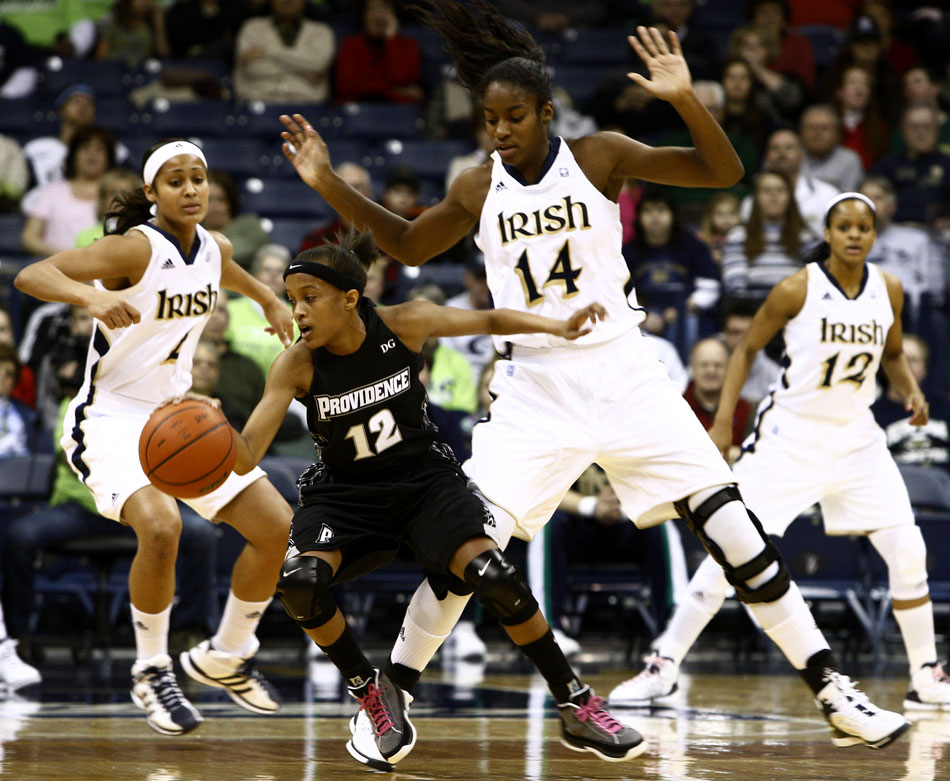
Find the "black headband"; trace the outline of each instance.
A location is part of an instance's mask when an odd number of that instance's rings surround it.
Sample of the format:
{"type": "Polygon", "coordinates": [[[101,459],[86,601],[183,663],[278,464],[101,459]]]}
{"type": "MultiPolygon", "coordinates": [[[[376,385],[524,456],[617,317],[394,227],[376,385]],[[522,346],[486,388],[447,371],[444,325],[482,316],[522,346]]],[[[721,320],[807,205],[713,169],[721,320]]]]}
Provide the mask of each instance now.
{"type": "Polygon", "coordinates": [[[327,265],[312,261],[293,261],[285,270],[283,274],[284,281],[290,274],[305,273],[322,279],[345,291],[355,289],[362,295],[366,283],[360,283],[350,276],[327,265]]]}

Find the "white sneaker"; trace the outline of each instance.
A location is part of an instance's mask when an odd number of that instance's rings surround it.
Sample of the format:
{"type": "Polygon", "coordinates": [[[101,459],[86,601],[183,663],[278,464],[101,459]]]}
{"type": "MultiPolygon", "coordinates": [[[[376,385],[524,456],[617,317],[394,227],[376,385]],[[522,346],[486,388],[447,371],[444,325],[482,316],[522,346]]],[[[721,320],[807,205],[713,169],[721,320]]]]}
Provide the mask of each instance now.
{"type": "Polygon", "coordinates": [[[564,633],[560,628],[552,628],[555,639],[558,645],[565,656],[570,658],[579,654],[582,649],[578,641],[564,633]]]}
{"type": "Polygon", "coordinates": [[[0,641],[0,681],[4,682],[12,692],[26,686],[40,683],[42,679],[40,672],[32,666],[20,659],[16,651],[18,641],[8,638],[0,641]]]}
{"type": "Polygon", "coordinates": [[[280,709],[280,699],[275,689],[261,674],[256,668],[254,662],[255,647],[253,651],[245,656],[224,653],[211,647],[211,641],[206,639],[190,650],[180,654],[180,661],[183,668],[192,679],[209,686],[224,688],[233,701],[248,710],[260,714],[272,714],[280,709]]]}
{"type": "Polygon", "coordinates": [[[607,701],[611,706],[632,707],[644,706],[666,699],[678,691],[679,664],[669,658],[654,653],[644,659],[645,667],[638,675],[623,682],[613,689],[608,696],[607,701]]]}
{"type": "Polygon", "coordinates": [[[869,701],[867,695],[860,691],[848,677],[836,671],[826,670],[823,679],[828,682],[815,696],[815,704],[823,713],[832,729],[832,744],[841,747],[863,744],[876,749],[883,748],[909,729],[911,724],[903,715],[880,709],[869,701]]]}
{"type": "Polygon", "coordinates": [[[376,669],[375,679],[357,689],[349,688],[349,693],[360,703],[360,710],[350,721],[349,726],[352,737],[346,744],[347,750],[357,761],[374,769],[386,772],[393,772],[396,763],[405,758],[412,750],[416,741],[416,731],[409,718],[409,708],[413,700],[413,696],[392,683],[386,674],[376,669]]]}
{"type": "Polygon", "coordinates": [[[476,632],[474,621],[460,621],[456,625],[444,643],[445,654],[451,658],[469,661],[479,661],[485,658],[487,651],[486,645],[476,632]]]}
{"type": "Polygon", "coordinates": [[[172,668],[172,659],[166,654],[161,654],[146,660],[136,661],[132,668],[132,685],[131,698],[136,706],[146,711],[148,724],[157,732],[168,735],[179,735],[190,731],[197,727],[203,720],[201,715],[185,697],[179,687],[172,668]]]}
{"type": "Polygon", "coordinates": [[[942,663],[933,663],[924,665],[911,676],[911,687],[903,702],[903,707],[907,710],[950,710],[950,679],[947,675],[942,663]]]}

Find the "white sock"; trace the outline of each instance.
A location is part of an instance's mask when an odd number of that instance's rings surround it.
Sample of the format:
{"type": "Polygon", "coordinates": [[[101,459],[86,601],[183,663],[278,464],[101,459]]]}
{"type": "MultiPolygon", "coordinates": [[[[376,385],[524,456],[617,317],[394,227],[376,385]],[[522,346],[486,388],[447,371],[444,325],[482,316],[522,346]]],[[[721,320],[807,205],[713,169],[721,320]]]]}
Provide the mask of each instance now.
{"type": "Polygon", "coordinates": [[[660,655],[672,659],[679,665],[702,631],[722,606],[727,588],[727,583],[721,567],[708,555],[697,569],[689,583],[686,594],[681,602],[676,608],[666,628],[654,645],[660,655]]]}
{"type": "Polygon", "coordinates": [[[167,655],[167,641],[171,610],[171,605],[160,612],[155,614],[146,613],[137,609],[134,605],[130,604],[131,614],[136,644],[136,660],[140,661],[150,659],[159,655],[167,655]]]}
{"type": "Polygon", "coordinates": [[[817,652],[830,648],[818,627],[796,584],[792,582],[788,591],[780,598],[774,602],[749,604],[748,607],[765,632],[780,649],[795,669],[802,670],[806,668],[807,660],[817,652]]]}
{"type": "Polygon", "coordinates": [[[431,659],[457,623],[468,601],[469,595],[464,597],[449,593],[444,600],[438,600],[427,581],[423,581],[414,594],[407,609],[402,626],[391,653],[392,663],[398,663],[418,671],[424,670],[431,659]]]}
{"type": "Polygon", "coordinates": [[[917,672],[923,664],[937,662],[932,602],[928,600],[926,603],[909,609],[894,609],[893,613],[901,631],[909,661],[911,673],[917,672]]]}
{"type": "Polygon", "coordinates": [[[256,645],[252,639],[259,623],[271,600],[252,602],[241,600],[234,595],[230,590],[218,629],[211,641],[213,648],[224,653],[242,655],[251,650],[251,646],[256,645]]]}

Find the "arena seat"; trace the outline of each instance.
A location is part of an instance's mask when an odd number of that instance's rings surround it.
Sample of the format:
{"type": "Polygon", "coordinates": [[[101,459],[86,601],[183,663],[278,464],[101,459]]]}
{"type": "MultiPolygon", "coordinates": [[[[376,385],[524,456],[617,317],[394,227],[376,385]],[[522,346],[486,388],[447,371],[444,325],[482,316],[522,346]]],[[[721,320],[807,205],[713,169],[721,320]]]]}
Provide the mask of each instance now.
{"type": "Polygon", "coordinates": [[[281,142],[280,133],[284,128],[279,119],[280,114],[302,113],[321,134],[329,137],[337,134],[342,124],[337,111],[324,104],[303,104],[267,103],[255,100],[247,102],[240,106],[236,115],[238,129],[249,134],[260,136],[273,142],[278,149],[281,142]]]}
{"type": "Polygon", "coordinates": [[[263,218],[261,222],[271,242],[286,246],[294,255],[298,250],[304,238],[309,232],[332,223],[332,219],[325,217],[320,219],[302,218],[263,218]]]}
{"type": "Polygon", "coordinates": [[[41,70],[42,90],[50,101],[54,100],[62,90],[71,85],[79,83],[88,84],[94,88],[98,97],[124,95],[134,84],[135,72],[129,69],[122,60],[99,60],[93,59],[85,60],[71,59],[65,61],[58,57],[49,57],[41,70]]]}
{"type": "Polygon", "coordinates": [[[24,98],[3,100],[0,112],[0,133],[13,137],[21,144],[25,143],[33,138],[58,132],[56,113],[46,108],[44,103],[39,102],[34,96],[24,98]]]}
{"type": "MultiPolygon", "coordinates": [[[[334,168],[345,162],[355,163],[364,167],[369,168],[374,165],[373,152],[373,145],[359,139],[331,138],[328,142],[331,160],[334,168]]],[[[271,175],[297,179],[298,175],[293,165],[283,154],[280,144],[280,138],[275,138],[273,145],[273,155],[271,161],[271,175]]]]}
{"type": "Polygon", "coordinates": [[[195,136],[202,137],[229,136],[239,129],[239,122],[237,113],[232,105],[226,101],[174,102],[163,99],[155,99],[141,115],[142,131],[159,136],[195,136]]]}
{"type": "Polygon", "coordinates": [[[623,65],[631,61],[631,57],[635,56],[623,30],[612,27],[607,29],[587,28],[566,28],[560,35],[559,45],[551,50],[549,62],[555,66],[567,64],[585,64],[602,66],[613,64],[623,65]]]}
{"type": "Polygon", "coordinates": [[[441,185],[444,181],[446,172],[452,159],[472,151],[472,144],[465,141],[444,140],[440,141],[412,139],[390,139],[376,147],[373,152],[374,164],[384,170],[396,166],[406,166],[412,169],[420,179],[434,179],[441,185]]]}
{"type": "Polygon", "coordinates": [[[202,137],[199,144],[207,159],[210,168],[223,170],[236,179],[251,177],[268,177],[271,173],[271,152],[260,139],[251,137],[222,138],[212,137],[202,137]]]}
{"type": "Polygon", "coordinates": [[[846,37],[844,32],[834,26],[819,24],[796,26],[792,31],[808,38],[812,46],[817,70],[821,72],[833,62],[839,51],[846,42],[846,37]]]}
{"type": "Polygon", "coordinates": [[[564,89],[572,99],[576,108],[582,108],[585,103],[589,101],[608,74],[603,65],[560,64],[552,68],[552,82],[554,87],[564,89]]]}
{"type": "Polygon", "coordinates": [[[0,255],[21,255],[23,251],[20,240],[21,233],[26,221],[25,215],[18,213],[8,213],[4,214],[0,214],[0,255]]]}
{"type": "Polygon", "coordinates": [[[899,464],[901,475],[904,480],[918,522],[925,519],[935,521],[950,522],[950,474],[939,466],[927,466],[911,464],[899,464]]]}
{"type": "Polygon", "coordinates": [[[112,132],[118,140],[122,140],[124,136],[128,134],[133,127],[138,128],[139,116],[132,103],[123,96],[109,96],[97,99],[96,104],[96,124],[112,132]]]}
{"type": "Polygon", "coordinates": [[[340,126],[334,125],[334,129],[351,138],[356,138],[380,140],[395,138],[402,139],[421,138],[424,130],[424,118],[422,106],[402,104],[361,102],[343,104],[339,112],[340,126]]]}
{"type": "Polygon", "coordinates": [[[332,218],[334,213],[327,203],[311,188],[299,179],[254,178],[244,180],[241,186],[241,194],[244,210],[263,216],[275,218],[296,217],[305,217],[317,221],[324,218],[332,218]]]}

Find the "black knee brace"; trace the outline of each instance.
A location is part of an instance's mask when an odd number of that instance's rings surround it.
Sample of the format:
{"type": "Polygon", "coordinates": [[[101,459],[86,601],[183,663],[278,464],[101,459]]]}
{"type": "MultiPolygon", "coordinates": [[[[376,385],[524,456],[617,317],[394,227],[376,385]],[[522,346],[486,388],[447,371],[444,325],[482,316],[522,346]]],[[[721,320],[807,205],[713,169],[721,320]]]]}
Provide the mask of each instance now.
{"type": "Polygon", "coordinates": [[[303,629],[312,629],[321,626],[331,619],[338,608],[328,591],[333,575],[331,565],[316,556],[297,556],[286,560],[283,564],[277,587],[278,594],[288,615],[303,629]]]}
{"type": "Polygon", "coordinates": [[[692,532],[698,537],[715,561],[722,567],[727,581],[735,588],[738,599],[745,603],[773,602],[785,594],[790,587],[790,576],[784,561],[775,545],[765,533],[759,520],[751,511],[745,508],[765,546],[763,550],[749,561],[737,567],[727,561],[720,546],[705,533],[704,526],[711,516],[724,505],[733,501],[743,502],[736,485],[730,485],[719,490],[703,502],[694,510],[689,510],[688,499],[674,503],[674,507],[692,532]],[[766,569],[773,563],[778,563],[778,571],[775,576],[756,588],[749,587],[746,582],[766,569]]]}
{"type": "Polygon", "coordinates": [[[483,605],[498,618],[503,625],[517,625],[531,618],[538,609],[538,603],[514,566],[507,561],[500,550],[496,548],[477,555],[464,570],[465,582],[473,587],[478,598],[483,605]]]}

